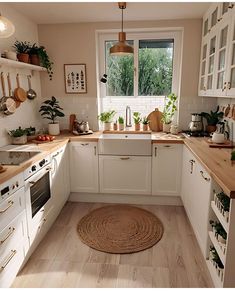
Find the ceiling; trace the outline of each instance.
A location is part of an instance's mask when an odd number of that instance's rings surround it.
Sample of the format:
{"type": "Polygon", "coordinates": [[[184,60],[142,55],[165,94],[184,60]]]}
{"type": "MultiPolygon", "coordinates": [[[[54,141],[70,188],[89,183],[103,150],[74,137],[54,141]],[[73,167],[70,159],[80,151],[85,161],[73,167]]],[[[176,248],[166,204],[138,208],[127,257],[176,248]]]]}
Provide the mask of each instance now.
{"type": "MultiPolygon", "coordinates": [[[[15,3],[13,2],[8,4],[10,5],[23,14],[38,24],[68,23],[89,22],[95,22],[120,21],[121,15],[120,11],[118,8],[117,2],[88,2],[84,3],[74,2],[44,2],[39,3],[35,2],[19,2],[15,3]]],[[[201,18],[211,3],[201,2],[167,2],[127,2],[127,8],[124,12],[124,21],[162,20],[163,19],[178,19],[201,18]]]]}

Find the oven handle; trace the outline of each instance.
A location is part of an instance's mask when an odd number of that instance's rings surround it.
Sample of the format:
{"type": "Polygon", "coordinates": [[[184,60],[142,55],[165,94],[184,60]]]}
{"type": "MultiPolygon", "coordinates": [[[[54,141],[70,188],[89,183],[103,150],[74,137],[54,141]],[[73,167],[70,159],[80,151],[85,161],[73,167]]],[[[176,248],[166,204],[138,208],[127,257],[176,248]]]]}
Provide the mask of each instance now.
{"type": "Polygon", "coordinates": [[[53,167],[49,166],[47,168],[46,166],[45,172],[44,170],[43,174],[41,174],[39,178],[36,179],[36,181],[28,181],[28,183],[32,185],[36,184],[38,180],[44,176],[44,175],[52,170],[52,168],[53,167]]]}

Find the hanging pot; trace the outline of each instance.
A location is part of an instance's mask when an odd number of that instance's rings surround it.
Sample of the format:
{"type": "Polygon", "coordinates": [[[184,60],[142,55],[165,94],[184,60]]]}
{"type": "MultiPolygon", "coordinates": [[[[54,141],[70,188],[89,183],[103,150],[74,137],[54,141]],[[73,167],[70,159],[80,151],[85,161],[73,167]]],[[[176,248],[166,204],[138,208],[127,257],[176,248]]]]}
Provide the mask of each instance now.
{"type": "Polygon", "coordinates": [[[16,104],[16,108],[18,108],[20,106],[21,102],[16,99],[13,95],[13,93],[11,87],[10,73],[8,73],[7,78],[8,84],[9,96],[14,99],[14,100],[16,104]]]}
{"type": "Polygon", "coordinates": [[[31,100],[35,99],[37,96],[36,92],[31,88],[31,75],[29,75],[27,76],[29,89],[27,92],[27,98],[31,100]]]}
{"type": "Polygon", "coordinates": [[[1,80],[3,96],[0,100],[0,110],[4,112],[4,114],[9,115],[13,114],[15,112],[16,108],[16,104],[13,98],[6,96],[5,89],[4,76],[2,71],[1,76],[1,80]]]}

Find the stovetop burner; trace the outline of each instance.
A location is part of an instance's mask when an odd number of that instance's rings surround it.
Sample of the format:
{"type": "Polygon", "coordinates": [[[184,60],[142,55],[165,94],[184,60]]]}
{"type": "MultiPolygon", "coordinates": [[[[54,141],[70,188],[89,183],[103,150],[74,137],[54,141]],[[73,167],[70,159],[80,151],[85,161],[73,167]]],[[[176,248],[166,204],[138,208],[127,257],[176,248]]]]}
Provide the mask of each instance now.
{"type": "Polygon", "coordinates": [[[209,137],[210,136],[209,133],[202,131],[198,132],[184,131],[184,132],[187,136],[196,137],[209,137]]]}
{"type": "Polygon", "coordinates": [[[36,155],[40,153],[40,151],[31,151],[33,152],[27,151],[0,151],[0,164],[3,165],[19,165],[24,162],[30,159],[36,155]]]}

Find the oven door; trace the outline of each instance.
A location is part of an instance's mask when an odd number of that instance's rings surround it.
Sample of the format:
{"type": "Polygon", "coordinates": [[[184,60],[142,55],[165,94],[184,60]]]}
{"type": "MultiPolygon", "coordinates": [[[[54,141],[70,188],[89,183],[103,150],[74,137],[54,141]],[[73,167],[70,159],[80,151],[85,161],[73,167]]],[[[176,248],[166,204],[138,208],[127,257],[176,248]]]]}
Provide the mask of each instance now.
{"type": "Polygon", "coordinates": [[[25,181],[26,208],[28,222],[28,226],[29,234],[33,231],[39,226],[53,207],[51,189],[51,166],[49,165],[42,169],[25,181]]]}

